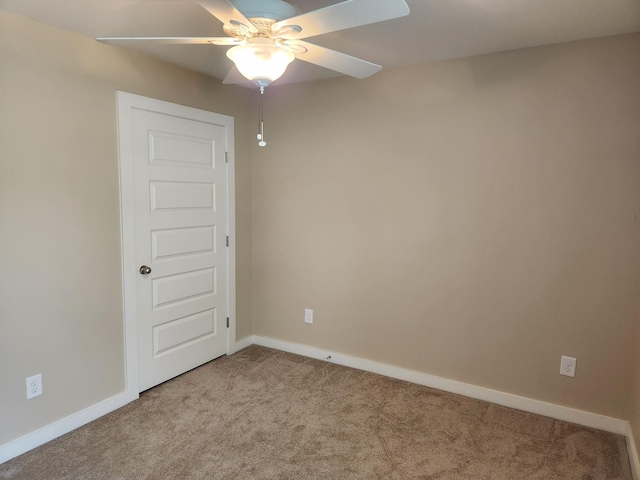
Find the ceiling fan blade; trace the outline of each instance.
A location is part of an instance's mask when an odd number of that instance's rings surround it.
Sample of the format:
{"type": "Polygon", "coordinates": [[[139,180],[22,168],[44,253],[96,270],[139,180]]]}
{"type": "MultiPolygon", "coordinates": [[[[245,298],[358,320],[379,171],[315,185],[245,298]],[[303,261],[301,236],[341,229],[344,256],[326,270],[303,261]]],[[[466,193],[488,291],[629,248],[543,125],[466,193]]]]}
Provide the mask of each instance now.
{"type": "Polygon", "coordinates": [[[240,45],[246,43],[246,40],[244,39],[229,37],[211,37],[210,43],[219,46],[225,46],[240,45]]]}
{"type": "Polygon", "coordinates": [[[286,46],[291,46],[296,58],[304,61],[330,69],[356,78],[363,79],[379,71],[382,67],[379,65],[345,54],[312,44],[307,42],[295,40],[290,40],[285,42],[286,46]]]}
{"type": "Polygon", "coordinates": [[[298,26],[302,30],[287,28],[281,36],[287,39],[301,39],[327,33],[369,24],[404,16],[410,12],[405,0],[349,0],[274,23],[271,30],[275,33],[287,27],[298,26]]]}
{"type": "Polygon", "coordinates": [[[232,3],[227,0],[194,0],[204,8],[212,15],[220,20],[225,25],[232,26],[239,29],[248,31],[250,33],[258,33],[258,30],[232,3]]]}
{"type": "Polygon", "coordinates": [[[236,45],[244,42],[242,40],[230,37],[108,37],[106,38],[97,38],[96,40],[105,43],[122,43],[130,41],[144,41],[162,44],[193,44],[236,45]]]}

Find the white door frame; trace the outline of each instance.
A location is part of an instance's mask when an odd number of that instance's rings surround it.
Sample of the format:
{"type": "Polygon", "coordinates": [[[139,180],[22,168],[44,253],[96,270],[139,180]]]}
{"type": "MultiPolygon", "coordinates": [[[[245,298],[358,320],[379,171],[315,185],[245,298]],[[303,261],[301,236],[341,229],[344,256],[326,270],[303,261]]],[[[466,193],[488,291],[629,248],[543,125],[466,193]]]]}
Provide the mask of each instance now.
{"type": "Polygon", "coordinates": [[[227,154],[226,173],[227,209],[227,233],[229,237],[227,278],[228,286],[228,298],[227,298],[229,325],[227,331],[226,354],[233,353],[236,336],[236,324],[235,217],[235,166],[234,143],[234,121],[233,117],[119,91],[117,95],[118,136],[120,188],[123,304],[124,330],[125,375],[125,390],[133,398],[137,398],[139,393],[136,291],[137,265],[135,261],[135,232],[132,123],[131,116],[132,109],[148,110],[219,125],[226,128],[226,150],[227,154]]]}

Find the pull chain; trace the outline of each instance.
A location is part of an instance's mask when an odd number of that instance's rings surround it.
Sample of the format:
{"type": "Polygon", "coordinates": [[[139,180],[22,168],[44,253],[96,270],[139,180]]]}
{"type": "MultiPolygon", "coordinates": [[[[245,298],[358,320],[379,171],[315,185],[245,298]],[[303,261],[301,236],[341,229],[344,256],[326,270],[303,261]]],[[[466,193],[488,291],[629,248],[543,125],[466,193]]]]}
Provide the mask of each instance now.
{"type": "Polygon", "coordinates": [[[260,86],[259,108],[258,115],[258,132],[257,136],[258,144],[261,148],[262,147],[266,146],[266,142],[264,139],[264,108],[263,104],[264,92],[264,86],[260,86]]]}

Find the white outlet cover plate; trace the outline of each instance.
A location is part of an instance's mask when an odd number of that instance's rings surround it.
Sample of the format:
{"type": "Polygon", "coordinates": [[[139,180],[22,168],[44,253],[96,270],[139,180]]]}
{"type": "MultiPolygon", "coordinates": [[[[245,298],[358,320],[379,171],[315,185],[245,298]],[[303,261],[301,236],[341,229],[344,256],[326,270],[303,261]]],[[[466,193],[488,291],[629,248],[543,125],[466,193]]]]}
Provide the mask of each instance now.
{"type": "Polygon", "coordinates": [[[576,358],[566,356],[562,356],[561,361],[560,374],[566,376],[575,377],[576,366],[576,362],[577,362],[576,358]]]}
{"type": "Polygon", "coordinates": [[[42,374],[38,374],[31,377],[26,378],[27,395],[27,399],[29,399],[42,395],[42,374]]]}
{"type": "Polygon", "coordinates": [[[305,323],[309,324],[313,324],[313,310],[311,309],[305,309],[305,323]]]}

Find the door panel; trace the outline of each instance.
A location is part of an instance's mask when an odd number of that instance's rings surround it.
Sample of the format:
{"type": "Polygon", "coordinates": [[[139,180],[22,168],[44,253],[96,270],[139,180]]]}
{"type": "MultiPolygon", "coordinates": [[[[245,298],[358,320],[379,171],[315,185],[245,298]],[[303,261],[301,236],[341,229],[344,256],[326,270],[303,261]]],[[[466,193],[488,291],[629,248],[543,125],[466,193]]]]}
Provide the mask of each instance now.
{"type": "Polygon", "coordinates": [[[195,297],[209,294],[213,295],[217,294],[216,290],[215,267],[194,272],[189,272],[153,279],[153,310],[157,309],[172,303],[183,302],[188,302],[195,297]]]}
{"type": "Polygon", "coordinates": [[[215,226],[199,227],[159,230],[152,232],[152,259],[155,260],[178,255],[185,255],[198,253],[215,252],[215,226]]]}
{"type": "Polygon", "coordinates": [[[151,212],[162,210],[197,209],[215,210],[214,200],[215,200],[215,184],[193,182],[151,182],[151,212]]]}
{"type": "Polygon", "coordinates": [[[201,340],[206,336],[211,336],[216,334],[216,308],[202,312],[175,320],[153,327],[154,348],[153,349],[154,356],[162,355],[171,351],[176,347],[183,345],[188,342],[201,340]]]}
{"type": "Polygon", "coordinates": [[[149,132],[150,146],[150,163],[155,164],[164,164],[166,165],[177,164],[196,167],[203,166],[211,166],[214,155],[211,149],[211,143],[208,138],[197,138],[172,134],[165,132],[149,132]]]}

